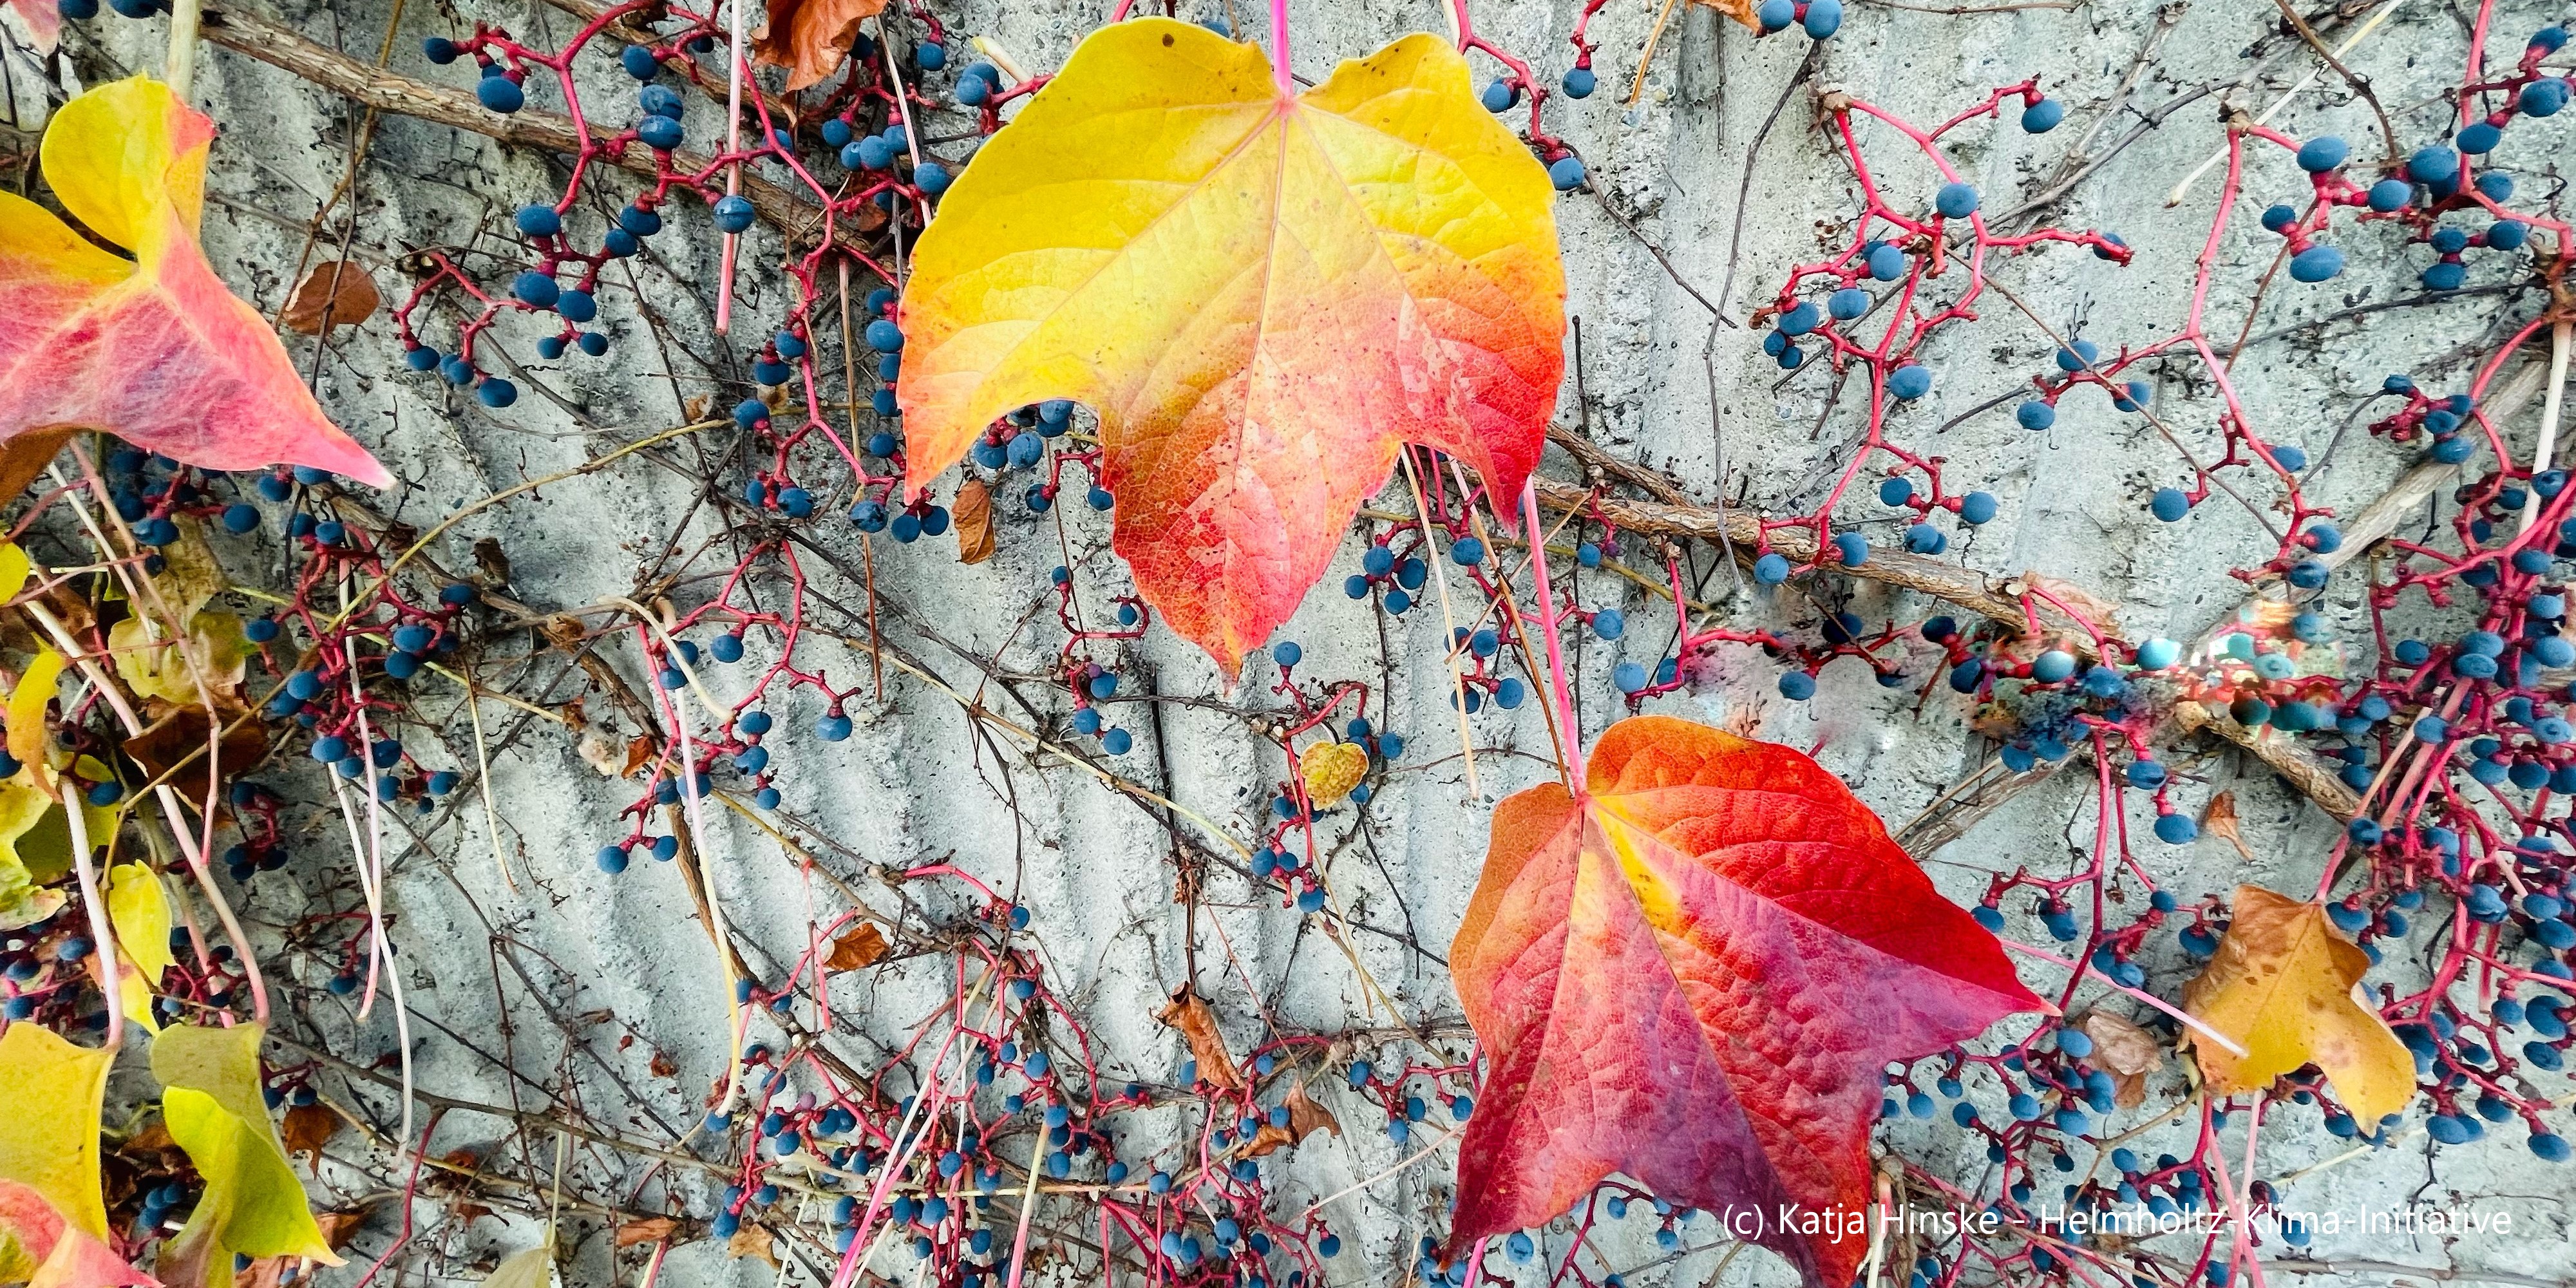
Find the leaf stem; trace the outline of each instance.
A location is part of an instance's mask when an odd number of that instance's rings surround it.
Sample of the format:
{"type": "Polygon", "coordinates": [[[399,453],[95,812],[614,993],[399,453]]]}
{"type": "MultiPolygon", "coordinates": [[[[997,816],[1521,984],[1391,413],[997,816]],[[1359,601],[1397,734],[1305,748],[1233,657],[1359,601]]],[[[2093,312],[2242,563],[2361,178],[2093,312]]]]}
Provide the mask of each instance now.
{"type": "Polygon", "coordinates": [[[1567,776],[1569,791],[1581,796],[1585,782],[1580,731],[1575,722],[1571,689],[1566,677],[1557,621],[1558,615],[1549,576],[1533,475],[1524,479],[1520,500],[1523,526],[1530,539],[1530,560],[1548,669],[1549,699],[1557,712],[1561,760],[1567,776]]]}
{"type": "Polygon", "coordinates": [[[1281,99],[1293,99],[1295,92],[1290,66],[1290,43],[1287,22],[1287,0],[1271,0],[1270,11],[1274,81],[1281,99]]]}

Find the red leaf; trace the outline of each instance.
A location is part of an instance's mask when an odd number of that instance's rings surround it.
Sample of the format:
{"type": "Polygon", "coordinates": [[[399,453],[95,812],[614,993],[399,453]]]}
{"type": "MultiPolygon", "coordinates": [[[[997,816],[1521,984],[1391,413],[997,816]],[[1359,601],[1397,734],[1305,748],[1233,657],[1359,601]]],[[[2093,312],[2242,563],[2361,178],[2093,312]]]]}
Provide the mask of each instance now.
{"type": "Polygon", "coordinates": [[[1883,1067],[1970,1039],[2003,1014],[2049,1008],[2019,982],[1995,939],[1940,894],[1864,803],[1803,753],[1674,719],[1627,718],[1601,735],[1579,801],[1554,782],[1515,794],[1496,808],[1486,866],[1451,952],[1461,1003],[1488,1053],[1489,1072],[1462,1141],[1451,1247],[1552,1219],[1616,1170],[1679,1205],[1761,1217],[1752,1239],[1783,1254],[1812,1288],[1846,1288],[1867,1250],[1866,1232],[1836,1238],[1781,1228],[1780,1205],[1857,1220],[1871,1199],[1867,1137],[1880,1105],[1883,1067]]]}
{"type": "Polygon", "coordinates": [[[0,192],[0,441],[70,426],[101,429],[174,459],[211,469],[240,471],[283,462],[325,469],[381,486],[392,481],[381,465],[325,417],[265,321],[218,280],[196,240],[205,162],[214,126],[156,82],[135,78],[91,89],[58,112],[40,147],[45,176],[65,208],[99,237],[133,251],[133,262],[100,250],[41,206],[0,192]]]}

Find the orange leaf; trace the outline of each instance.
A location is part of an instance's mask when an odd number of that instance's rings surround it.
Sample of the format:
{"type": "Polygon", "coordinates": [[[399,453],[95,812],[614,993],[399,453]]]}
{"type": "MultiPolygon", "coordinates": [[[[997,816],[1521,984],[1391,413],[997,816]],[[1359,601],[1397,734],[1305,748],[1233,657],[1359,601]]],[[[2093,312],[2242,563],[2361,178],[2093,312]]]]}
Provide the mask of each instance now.
{"type": "Polygon", "coordinates": [[[1581,798],[1553,781],[1506,798],[1494,812],[1489,856],[1451,951],[1459,998],[1488,1055],[1488,1072],[1462,1140],[1450,1247],[1551,1220],[1617,1170],[1671,1201],[1728,1216],[1762,1213],[1755,1240],[1787,1257],[1811,1288],[1847,1288],[1869,1247],[1866,1230],[1804,1234],[1772,1219],[1781,1204],[1858,1216],[1872,1200],[1868,1135],[1880,1105],[1885,1068],[1972,1038],[2000,1016],[2049,1007],[2020,983],[1995,939],[1937,891],[1864,803],[1803,753],[1670,718],[1643,715],[1612,725],[1593,752],[1581,798]]]}
{"type": "Polygon", "coordinates": [[[1273,1125],[1265,1120],[1244,1153],[1256,1157],[1266,1156],[1281,1147],[1297,1145],[1318,1129],[1338,1136],[1342,1133],[1338,1119],[1326,1108],[1309,1096],[1302,1081],[1295,1082],[1282,1102],[1289,1109],[1289,1123],[1284,1127],[1273,1125]]]}
{"type": "Polygon", "coordinates": [[[728,1253],[734,1258],[755,1257],[774,1267],[781,1265],[773,1249],[775,1237],[769,1230],[755,1223],[743,1222],[727,1242],[728,1253]]]}
{"type": "Polygon", "coordinates": [[[885,956],[888,946],[881,930],[872,922],[863,921],[834,940],[825,964],[830,970],[847,971],[862,969],[873,964],[885,956]]]}
{"type": "Polygon", "coordinates": [[[287,1154],[308,1154],[308,1167],[317,1170],[322,1149],[336,1133],[341,1125],[338,1116],[319,1104],[293,1105],[285,1111],[281,1128],[282,1138],[287,1154]]]}
{"type": "Polygon", "coordinates": [[[64,207],[100,238],[133,251],[133,263],[96,247],[40,205],[0,192],[0,440],[72,426],[100,429],[183,462],[217,470],[246,470],[284,462],[338,472],[382,487],[392,480],[382,466],[326,418],[266,322],[218,280],[196,240],[204,170],[214,126],[158,83],[138,77],[91,89],[59,111],[40,145],[44,174],[64,207]]]}
{"type": "Polygon", "coordinates": [[[280,320],[289,328],[308,335],[320,335],[328,326],[359,325],[381,306],[381,298],[364,267],[354,262],[330,261],[315,265],[291,293],[280,320]]]}
{"type": "Polygon", "coordinates": [[[1693,0],[1694,3],[1709,7],[1749,28],[1759,30],[1756,0],[1693,0]]]}
{"type": "Polygon", "coordinates": [[[2164,1046],[2155,1036],[2128,1019],[2108,1012],[2094,1011],[2074,1023],[2095,1043],[2093,1061],[2113,1075],[2115,1104],[2122,1108],[2135,1108],[2144,1103],[2146,1077],[2164,1064],[2164,1046]]]}
{"type": "Polygon", "coordinates": [[[770,0],[767,21],[754,35],[754,56],[759,63],[789,68],[785,90],[792,93],[818,83],[838,70],[858,36],[861,22],[883,11],[887,0],[770,0]]]}
{"type": "Polygon", "coordinates": [[[960,485],[951,508],[959,545],[959,562],[972,565],[986,561],[994,554],[995,545],[989,488],[979,479],[969,478],[960,485]]]}
{"type": "Polygon", "coordinates": [[[2276,1079],[2312,1062],[2331,1079],[2336,1093],[2367,1132],[2385,1116],[2402,1111],[2416,1091],[2414,1058],[2376,1011],[2354,1000],[2353,989],[2370,965],[2368,956],[2330,923],[2322,905],[2294,900],[2257,886],[2241,885],[2235,891],[2233,920],[2209,964],[2183,989],[2185,1010],[2248,1049],[2244,1058],[2185,1034],[2183,1044],[2194,1052],[2209,1092],[2219,1096],[2268,1087],[2276,1079]]]}
{"type": "Polygon", "coordinates": [[[908,486],[915,496],[1007,411],[1050,398],[1086,402],[1101,416],[1101,483],[1116,496],[1114,543],[1146,601],[1229,672],[1294,611],[1326,568],[1358,504],[1387,480],[1401,442],[1450,451],[1507,499],[1536,463],[1563,369],[1564,286],[1548,178],[1525,144],[1478,103],[1467,63],[1447,40],[1416,33],[1339,68],[1321,86],[1283,96],[1262,50],[1189,23],[1149,17],[1097,29],[957,179],[919,242],[900,320],[906,337],[897,391],[906,429],[908,486]]]}
{"type": "Polygon", "coordinates": [[[1196,993],[1185,985],[1173,994],[1168,1004],[1155,1012],[1154,1019],[1181,1032],[1191,1051],[1200,1078],[1224,1090],[1238,1090],[1245,1084],[1216,1024],[1213,1012],[1196,993]]]}
{"type": "Polygon", "coordinates": [[[8,1180],[0,1180],[0,1279],[25,1280],[28,1288],[114,1288],[155,1285],[157,1280],[123,1262],[105,1242],[64,1218],[35,1187],[8,1180]],[[11,1243],[27,1264],[11,1266],[8,1254],[11,1243]]]}
{"type": "Polygon", "coordinates": [[[617,1227],[614,1237],[614,1245],[620,1249],[667,1240],[677,1230],[679,1223],[675,1217],[633,1218],[617,1227]]]}

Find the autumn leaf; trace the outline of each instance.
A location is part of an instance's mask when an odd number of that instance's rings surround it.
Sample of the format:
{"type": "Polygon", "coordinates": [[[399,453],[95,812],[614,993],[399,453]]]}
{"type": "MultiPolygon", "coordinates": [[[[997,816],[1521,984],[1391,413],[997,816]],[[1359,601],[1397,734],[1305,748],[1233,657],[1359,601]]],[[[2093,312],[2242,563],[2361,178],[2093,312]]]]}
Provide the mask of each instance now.
{"type": "Polygon", "coordinates": [[[1259,1127],[1245,1152],[1248,1156],[1263,1157],[1282,1147],[1296,1145],[1319,1129],[1336,1136],[1342,1135],[1338,1119],[1327,1109],[1309,1095],[1302,1081],[1294,1082],[1282,1103],[1290,1113],[1286,1126],[1275,1125],[1265,1120],[1259,1127]]]}
{"type": "Polygon", "coordinates": [[[1214,1013],[1192,989],[1185,984],[1153,1016],[1158,1022],[1181,1033],[1190,1049],[1200,1078],[1224,1090],[1238,1090],[1245,1084],[1216,1024],[1214,1013]]]}
{"type": "Polygon", "coordinates": [[[28,30],[35,53],[42,57],[48,57],[58,48],[62,17],[59,0],[11,0],[13,7],[28,30]]]}
{"type": "Polygon", "coordinates": [[[19,1022],[0,1033],[0,1105],[8,1108],[0,1118],[0,1179],[28,1187],[73,1228],[99,1240],[107,1238],[108,1229],[99,1171],[99,1149],[103,1094],[114,1052],[79,1047],[35,1024],[19,1022]]]}
{"type": "Polygon", "coordinates": [[[2200,822],[2200,830],[2228,841],[2245,861],[2252,862],[2255,857],[2242,836],[2239,811],[2232,791],[2222,790],[2212,795],[2206,804],[2200,822]]]}
{"type": "Polygon", "coordinates": [[[981,480],[969,478],[960,485],[951,508],[958,541],[960,564],[977,564],[990,559],[995,550],[990,490],[981,480]]]}
{"type": "Polygon", "coordinates": [[[163,1085],[163,1119],[170,1133],[205,1180],[205,1191],[185,1227],[168,1243],[157,1266],[172,1288],[217,1288],[230,1282],[234,1256],[295,1255],[331,1265],[341,1264],[318,1228],[262,1097],[258,1052],[266,1027],[252,1022],[222,1029],[173,1025],[153,1040],[151,1068],[163,1085]]]}
{"type": "MultiPolygon", "coordinates": [[[[1674,1203],[1724,1213],[1789,1205],[1859,1214],[1871,1199],[1867,1138],[1881,1102],[1885,1066],[1961,1043],[2009,1013],[2049,1008],[2019,982],[1996,940],[1945,898],[1844,784],[1802,753],[1671,718],[1643,715],[1612,725],[1592,754],[1581,798],[1552,782],[1509,796],[1494,812],[1489,856],[1451,951],[1458,994],[1490,1061],[1477,1107],[1463,1134],[1450,1248],[1552,1219],[1617,1170],[1674,1203]]],[[[1811,1288],[1847,1288],[1867,1250],[1867,1233],[1805,1236],[1766,1219],[1756,1240],[1787,1257],[1811,1288]]]]}
{"type": "Polygon", "coordinates": [[[2111,1012],[2093,1011],[2071,1022],[2094,1042],[2093,1062],[2113,1075],[2115,1104],[2122,1108],[2135,1108],[2144,1103],[2146,1078],[2164,1063],[2164,1045],[2152,1034],[2135,1023],[2111,1012]]]}
{"type": "Polygon", "coordinates": [[[281,1127],[281,1141],[288,1153],[307,1155],[307,1168],[318,1173],[321,1151],[340,1128],[341,1120],[331,1110],[317,1103],[293,1105],[286,1110],[281,1127]]]}
{"type": "Polygon", "coordinates": [[[1561,374],[1564,289],[1547,176],[1526,147],[1475,100],[1467,65],[1446,40],[1416,33],[1339,69],[1320,87],[1285,98],[1261,50],[1187,23],[1152,17],[1098,29],[957,179],[919,243],[901,313],[906,342],[898,387],[915,496],[1003,413],[1046,398],[1078,399],[1101,415],[1102,483],[1116,496],[1115,541],[1146,601],[1228,671],[1293,612],[1325,568],[1359,502],[1387,479],[1402,441],[1452,452],[1500,495],[1514,493],[1536,461],[1561,374]]]}
{"type": "Polygon", "coordinates": [[[750,1222],[743,1222],[727,1240],[727,1253],[734,1258],[754,1257],[776,1268],[780,1264],[773,1248],[775,1236],[763,1226],[750,1222]]]}
{"type": "Polygon", "coordinates": [[[327,261],[314,266],[290,294],[280,319],[286,327],[307,335],[319,335],[329,327],[361,324],[380,307],[382,300],[364,266],[348,261],[327,261]]]}
{"type": "Polygon", "coordinates": [[[2412,1055],[2375,1011],[2354,999],[2353,991],[2371,963],[2365,952],[2330,924],[2322,905],[2298,901],[2253,885],[2241,885],[2234,892],[2234,918],[2207,967],[2184,987],[2183,1002],[2189,1013],[2246,1048],[2243,1058],[2184,1034],[2184,1046],[2194,1052],[2207,1090],[2215,1097],[2268,1087],[2278,1078],[2312,1062],[2324,1071],[2340,1100],[2365,1130],[2406,1107],[2417,1089],[2412,1055]]]}
{"type": "Polygon", "coordinates": [[[885,956],[888,946],[882,931],[872,922],[862,921],[835,939],[824,964],[832,971],[848,971],[862,969],[873,964],[885,956]]]}
{"type": "Polygon", "coordinates": [[[1330,806],[1349,796],[1365,777],[1368,767],[1367,752],[1356,743],[1326,742],[1311,748],[1299,758],[1308,798],[1317,806],[1330,806]]]}
{"type": "Polygon", "coordinates": [[[791,93],[819,83],[839,69],[859,33],[860,23],[884,10],[886,0],[768,0],[768,20],[753,35],[753,51],[756,62],[790,69],[784,89],[791,93]]]}
{"type": "Polygon", "coordinates": [[[157,1280],[121,1260],[104,1240],[69,1223],[35,1188],[15,1181],[0,1180],[0,1283],[23,1284],[27,1288],[114,1288],[156,1285],[157,1280]]]}
{"type": "Polygon", "coordinates": [[[632,1219],[616,1227],[613,1245],[620,1249],[667,1240],[675,1233],[679,1225],[677,1218],[664,1216],[632,1219]]]}
{"type": "Polygon", "coordinates": [[[382,466],[326,418],[263,318],[222,285],[196,242],[205,164],[214,126],[159,83],[138,77],[94,88],[62,107],[39,145],[44,174],[64,208],[100,238],[133,252],[132,262],[92,245],[48,210],[12,193],[0,193],[0,440],[73,426],[101,429],[177,460],[215,470],[246,470],[284,462],[329,470],[383,487],[392,480],[382,466]]]}
{"type": "Polygon", "coordinates": [[[513,1255],[505,1260],[483,1281],[487,1288],[547,1288],[554,1280],[553,1248],[548,1245],[541,1245],[513,1255]]]}
{"type": "Polygon", "coordinates": [[[150,1002],[168,969],[178,964],[168,945],[173,917],[166,889],[148,863],[135,862],[119,864],[109,872],[106,899],[119,954],[128,966],[119,975],[120,1000],[125,1014],[151,1033],[159,1028],[150,1002]]]}
{"type": "Polygon", "coordinates": [[[1694,3],[1708,7],[1748,28],[1760,30],[1756,0],[1693,0],[1694,3]]]}

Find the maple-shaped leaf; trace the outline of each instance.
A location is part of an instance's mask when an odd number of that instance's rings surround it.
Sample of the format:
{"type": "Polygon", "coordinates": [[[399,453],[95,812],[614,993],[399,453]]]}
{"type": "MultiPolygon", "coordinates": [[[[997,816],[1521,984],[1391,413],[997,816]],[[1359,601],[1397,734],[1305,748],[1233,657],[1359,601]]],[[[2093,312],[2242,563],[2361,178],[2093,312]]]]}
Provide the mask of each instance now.
{"type": "Polygon", "coordinates": [[[2184,1043],[2194,1052],[2207,1089],[2216,1096],[2269,1087],[2278,1078],[2312,1062],[2325,1072],[2337,1096],[2366,1131],[2407,1106],[2417,1087],[2413,1057],[2376,1011],[2355,1000],[2352,992],[2371,963],[2366,953],[2331,924],[2322,905],[2295,900],[2257,886],[2241,885],[2235,891],[2233,920],[2207,967],[2184,987],[2184,1009],[2247,1049],[2243,1058],[2185,1034],[2184,1043]]]}
{"type": "Polygon", "coordinates": [[[817,84],[838,70],[858,37],[861,22],[882,12],[887,0],[769,0],[767,22],[753,34],[753,49],[756,62],[788,68],[785,90],[791,93],[817,84]]]}
{"type": "Polygon", "coordinates": [[[1547,176],[1526,147],[1476,101],[1466,63],[1446,41],[1417,33],[1338,69],[1318,88],[1285,96],[1261,50],[1180,21],[1144,18],[1099,29],[957,179],[919,243],[901,309],[906,342],[898,386],[913,494],[967,450],[996,417],[1035,401],[1066,397],[1094,407],[1101,419],[1103,484],[1116,496],[1115,548],[1130,564],[1142,596],[1231,673],[1318,581],[1357,505],[1386,479],[1402,441],[1452,452],[1507,497],[1536,462],[1561,375],[1564,289],[1547,176]]]}
{"type": "Polygon", "coordinates": [[[1868,1247],[1865,1229],[1836,1238],[1784,1228],[1780,1208],[1841,1212],[1856,1226],[1872,1197],[1867,1137],[1880,1108],[1886,1065],[1946,1049],[2012,1012],[2049,1008],[2019,982],[1996,940],[1941,894],[1863,802],[1805,754],[1668,717],[1635,716],[1610,727],[1592,753],[1581,798],[1552,782],[1510,796],[1495,809],[1487,862],[1451,951],[1456,988],[1490,1065],[1462,1141],[1451,1247],[1552,1219],[1616,1171],[1678,1205],[1760,1217],[1739,1227],[1792,1262],[1810,1288],[1847,1288],[1868,1247]]]}
{"type": "Polygon", "coordinates": [[[324,415],[267,323],[218,279],[197,241],[205,162],[214,126],[159,83],[138,77],[94,88],[62,107],[40,143],[44,175],[63,206],[93,234],[134,254],[131,261],[99,248],[40,205],[0,192],[0,441],[76,427],[102,430],[185,463],[221,471],[288,463],[328,470],[381,486],[392,481],[384,468],[324,415]]]}
{"type": "Polygon", "coordinates": [[[119,1258],[104,1240],[70,1223],[35,1188],[15,1181],[0,1180],[0,1283],[22,1284],[27,1288],[139,1288],[156,1285],[158,1281],[119,1258]]]}

